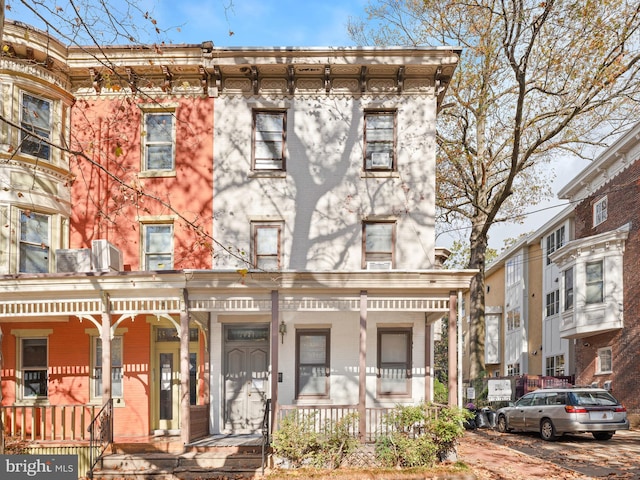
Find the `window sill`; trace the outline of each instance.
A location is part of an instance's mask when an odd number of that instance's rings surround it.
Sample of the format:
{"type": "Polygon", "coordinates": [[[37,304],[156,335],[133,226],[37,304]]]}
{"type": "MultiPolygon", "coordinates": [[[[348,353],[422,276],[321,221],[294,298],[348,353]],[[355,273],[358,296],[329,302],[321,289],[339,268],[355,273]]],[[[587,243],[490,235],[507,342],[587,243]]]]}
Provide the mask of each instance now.
{"type": "Polygon", "coordinates": [[[250,178],[286,178],[288,172],[284,171],[251,171],[248,176],[250,178]]]}
{"type": "Polygon", "coordinates": [[[34,400],[26,399],[16,399],[13,405],[16,406],[51,406],[50,402],[48,398],[42,398],[38,399],[32,399],[34,400]]]}
{"type": "Polygon", "coordinates": [[[361,172],[360,177],[363,178],[399,178],[400,176],[399,172],[395,171],[388,170],[382,171],[376,171],[366,170],[361,172]]]}
{"type": "Polygon", "coordinates": [[[176,177],[176,170],[149,170],[147,171],[143,171],[139,172],[138,177],[141,178],[155,178],[172,177],[176,177]]]}

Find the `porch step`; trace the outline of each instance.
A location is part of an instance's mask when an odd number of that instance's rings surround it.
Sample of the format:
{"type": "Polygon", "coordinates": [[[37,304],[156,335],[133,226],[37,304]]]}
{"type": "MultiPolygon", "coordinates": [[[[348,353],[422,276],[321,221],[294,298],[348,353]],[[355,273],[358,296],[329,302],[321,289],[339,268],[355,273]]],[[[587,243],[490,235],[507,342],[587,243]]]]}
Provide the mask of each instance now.
{"type": "Polygon", "coordinates": [[[180,454],[159,453],[115,454],[102,457],[94,470],[94,480],[109,480],[116,479],[139,480],[148,479],[171,480],[211,479],[234,478],[253,478],[260,475],[262,471],[262,459],[261,452],[257,453],[235,452],[227,448],[217,448],[202,452],[192,451],[180,454]]]}

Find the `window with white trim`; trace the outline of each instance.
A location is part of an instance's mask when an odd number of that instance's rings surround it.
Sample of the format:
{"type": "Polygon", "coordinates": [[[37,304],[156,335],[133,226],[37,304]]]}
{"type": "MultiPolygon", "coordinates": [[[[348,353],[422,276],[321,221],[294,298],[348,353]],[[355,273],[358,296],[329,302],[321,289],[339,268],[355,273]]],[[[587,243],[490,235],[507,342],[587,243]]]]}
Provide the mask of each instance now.
{"type": "Polygon", "coordinates": [[[520,375],[520,364],[518,363],[514,363],[512,364],[508,364],[507,367],[507,376],[515,376],[520,375]]]}
{"type": "MultiPolygon", "coordinates": [[[[122,336],[114,336],[111,341],[111,392],[113,397],[118,398],[123,398],[123,359],[122,336]]],[[[92,346],[93,366],[93,378],[91,394],[93,398],[100,398],[102,395],[102,338],[93,336],[92,346]]]]}
{"type": "Polygon", "coordinates": [[[587,304],[602,303],[604,294],[603,290],[604,286],[603,275],[603,260],[593,262],[587,262],[585,266],[586,274],[586,288],[585,303],[587,304]]]}
{"type": "Polygon", "coordinates": [[[548,266],[551,262],[549,256],[554,252],[563,246],[565,242],[565,228],[566,227],[562,226],[554,232],[547,236],[546,241],[546,262],[548,266]]]}
{"type": "Polygon", "coordinates": [[[507,331],[511,331],[520,328],[521,324],[521,316],[520,307],[517,307],[507,311],[507,331]]]}
{"type": "Polygon", "coordinates": [[[364,153],[365,159],[365,170],[369,171],[390,170],[395,169],[396,131],[396,111],[367,111],[364,116],[365,124],[365,130],[364,134],[365,142],[365,149],[364,153]]]}
{"type": "Polygon", "coordinates": [[[21,93],[21,110],[20,152],[30,155],[49,161],[51,153],[49,145],[38,138],[49,140],[52,136],[52,102],[43,98],[24,92],[21,93]]]}
{"type": "Polygon", "coordinates": [[[144,160],[143,171],[171,171],[175,169],[175,113],[164,111],[149,111],[143,113],[143,140],[144,160]]]}
{"type": "Polygon", "coordinates": [[[142,225],[143,264],[145,270],[168,270],[173,269],[173,224],[169,223],[156,224],[146,223],[142,225]]]}
{"type": "Polygon", "coordinates": [[[545,375],[549,376],[563,376],[565,373],[565,360],[564,355],[559,355],[546,357],[545,375]]]}
{"type": "Polygon", "coordinates": [[[546,317],[551,316],[559,313],[560,294],[560,290],[554,290],[546,295],[546,317]]]}
{"type": "Polygon", "coordinates": [[[412,354],[411,350],[412,340],[412,330],[409,328],[398,329],[386,328],[384,329],[378,329],[377,350],[377,363],[378,371],[377,394],[380,396],[400,396],[405,397],[411,395],[411,384],[412,374],[411,370],[412,354]]]}
{"type": "Polygon", "coordinates": [[[19,248],[18,271],[21,273],[48,273],[50,262],[50,232],[51,216],[34,212],[27,210],[20,210],[20,217],[19,248]]]}
{"type": "Polygon", "coordinates": [[[48,338],[19,338],[20,349],[21,369],[22,380],[21,385],[21,398],[34,400],[40,398],[46,398],[48,395],[48,338]]]}
{"type": "Polygon", "coordinates": [[[604,347],[597,350],[596,368],[596,374],[603,374],[612,372],[612,347],[608,347],[604,347]]]}
{"type": "Polygon", "coordinates": [[[311,330],[299,329],[296,332],[296,360],[297,364],[296,373],[296,392],[297,398],[328,398],[330,387],[329,377],[330,373],[330,329],[311,330]]]}
{"type": "Polygon", "coordinates": [[[257,171],[285,171],[286,164],[285,160],[286,138],[286,111],[276,110],[268,111],[257,110],[253,112],[253,169],[257,171]]]}
{"type": "Polygon", "coordinates": [[[564,304],[563,308],[566,310],[573,308],[574,296],[574,268],[572,267],[563,272],[564,284],[564,304]]]}
{"type": "Polygon", "coordinates": [[[363,222],[363,250],[362,268],[369,269],[391,269],[394,265],[395,235],[395,222],[363,222]]]}
{"type": "Polygon", "coordinates": [[[256,268],[269,271],[279,270],[281,267],[281,254],[282,238],[284,222],[252,222],[251,226],[252,232],[252,241],[253,263],[256,268]]]}
{"type": "Polygon", "coordinates": [[[599,200],[594,204],[593,209],[593,227],[597,226],[607,220],[608,212],[608,201],[607,196],[605,196],[599,200]]]}
{"type": "Polygon", "coordinates": [[[522,264],[523,262],[521,253],[506,261],[506,285],[508,286],[513,285],[517,283],[522,280],[522,264]]]}

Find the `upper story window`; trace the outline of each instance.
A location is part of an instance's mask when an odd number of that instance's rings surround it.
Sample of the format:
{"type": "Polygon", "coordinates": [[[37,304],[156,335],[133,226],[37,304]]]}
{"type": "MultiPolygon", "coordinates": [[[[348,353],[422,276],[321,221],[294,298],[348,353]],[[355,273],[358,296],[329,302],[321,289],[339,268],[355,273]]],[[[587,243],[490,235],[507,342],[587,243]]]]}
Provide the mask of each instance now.
{"type": "Polygon", "coordinates": [[[142,228],[143,238],[143,264],[145,270],[169,270],[173,268],[173,224],[143,224],[142,228]]]}
{"type": "Polygon", "coordinates": [[[599,200],[594,204],[593,209],[593,225],[594,227],[602,223],[607,220],[608,202],[607,196],[605,196],[599,200]]]}
{"type": "Polygon", "coordinates": [[[574,268],[572,267],[563,272],[564,282],[564,310],[567,310],[573,308],[574,298],[574,268]]]}
{"type": "Polygon", "coordinates": [[[52,137],[52,102],[48,100],[23,92],[21,102],[21,115],[20,152],[49,161],[51,153],[49,145],[38,139],[38,137],[48,140],[52,137]]]}
{"type": "Polygon", "coordinates": [[[507,311],[507,331],[511,331],[521,327],[521,315],[519,306],[518,307],[507,311]]]}
{"type": "Polygon", "coordinates": [[[326,329],[320,330],[296,330],[296,359],[297,363],[296,376],[296,386],[297,398],[306,397],[321,398],[325,398],[329,397],[330,353],[330,330],[326,329]]]}
{"type": "Polygon", "coordinates": [[[253,118],[253,169],[257,171],[285,171],[286,124],[286,111],[254,111],[253,118]]]}
{"type": "Polygon", "coordinates": [[[144,160],[143,170],[148,171],[171,171],[175,169],[175,112],[159,111],[157,112],[145,112],[143,116],[144,128],[143,140],[144,160]]]}
{"type": "Polygon", "coordinates": [[[394,261],[395,231],[395,222],[365,222],[363,225],[363,268],[370,269],[389,269],[393,268],[394,261]]]}
{"type": "Polygon", "coordinates": [[[546,316],[551,316],[559,313],[559,306],[560,294],[559,289],[551,292],[546,295],[546,316]]]}
{"type": "Polygon", "coordinates": [[[24,210],[20,211],[20,219],[19,266],[18,271],[21,273],[49,273],[50,246],[50,226],[51,216],[24,210]]]}
{"type": "Polygon", "coordinates": [[[412,329],[378,329],[377,348],[378,353],[377,357],[378,377],[377,394],[383,396],[411,396],[411,380],[412,376],[411,372],[412,354],[411,350],[412,340],[412,329]]]}
{"type": "Polygon", "coordinates": [[[597,352],[596,370],[596,374],[611,373],[612,371],[612,347],[605,347],[603,348],[599,348],[597,352]]]}
{"type": "Polygon", "coordinates": [[[48,397],[48,338],[19,338],[22,382],[22,399],[34,399],[48,397]]]}
{"type": "MultiPolygon", "coordinates": [[[[119,398],[123,398],[123,361],[122,336],[114,336],[111,342],[111,392],[113,397],[119,398]]],[[[93,337],[93,349],[92,353],[94,361],[93,385],[92,392],[92,398],[98,398],[102,396],[102,341],[100,337],[93,337]]]]}
{"type": "Polygon", "coordinates": [[[264,270],[279,270],[281,267],[281,251],[283,222],[252,222],[252,241],[253,263],[256,268],[264,270]]]}
{"type": "Polygon", "coordinates": [[[522,257],[520,254],[508,260],[506,264],[506,282],[507,286],[515,284],[521,280],[522,274],[522,257]]]}
{"type": "Polygon", "coordinates": [[[586,271],[586,290],[585,301],[587,304],[602,303],[604,299],[603,265],[603,260],[593,262],[588,262],[585,267],[586,271]]]}
{"type": "Polygon", "coordinates": [[[562,226],[554,232],[547,236],[546,241],[546,253],[547,257],[546,262],[548,266],[551,262],[549,256],[555,251],[562,247],[565,243],[565,228],[566,227],[562,226]]]}
{"type": "Polygon", "coordinates": [[[365,130],[364,135],[365,147],[364,156],[365,170],[392,170],[396,168],[395,160],[396,140],[396,111],[367,111],[365,114],[365,130]]]}

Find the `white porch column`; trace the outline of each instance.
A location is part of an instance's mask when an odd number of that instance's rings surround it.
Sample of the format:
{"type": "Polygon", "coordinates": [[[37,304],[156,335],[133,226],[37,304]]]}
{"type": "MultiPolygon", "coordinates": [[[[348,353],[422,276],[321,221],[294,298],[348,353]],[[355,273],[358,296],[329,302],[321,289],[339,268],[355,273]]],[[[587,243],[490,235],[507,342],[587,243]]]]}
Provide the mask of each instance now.
{"type": "Polygon", "coordinates": [[[434,362],[434,351],[433,346],[434,340],[433,329],[433,325],[429,323],[425,314],[425,364],[424,368],[425,374],[425,394],[424,396],[425,402],[433,402],[433,384],[434,362]]]}
{"type": "Polygon", "coordinates": [[[458,361],[457,352],[457,298],[455,291],[450,291],[449,298],[448,339],[448,406],[453,407],[458,406],[458,383],[457,378],[458,370],[457,365],[458,361]]]}
{"type": "Polygon", "coordinates": [[[364,443],[366,440],[366,356],[367,329],[367,291],[364,290],[360,292],[360,314],[359,337],[359,392],[358,401],[359,429],[360,441],[364,443]]]}
{"type": "Polygon", "coordinates": [[[103,404],[107,403],[111,397],[112,393],[112,383],[111,336],[111,326],[110,301],[108,293],[102,292],[102,299],[101,330],[102,356],[101,360],[102,378],[102,400],[103,404]]]}
{"type": "Polygon", "coordinates": [[[180,393],[180,422],[181,440],[184,446],[190,442],[190,373],[189,344],[189,320],[188,297],[188,291],[184,288],[183,293],[182,305],[180,312],[180,382],[181,386],[180,393]]]}

